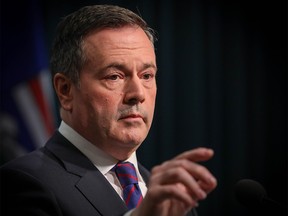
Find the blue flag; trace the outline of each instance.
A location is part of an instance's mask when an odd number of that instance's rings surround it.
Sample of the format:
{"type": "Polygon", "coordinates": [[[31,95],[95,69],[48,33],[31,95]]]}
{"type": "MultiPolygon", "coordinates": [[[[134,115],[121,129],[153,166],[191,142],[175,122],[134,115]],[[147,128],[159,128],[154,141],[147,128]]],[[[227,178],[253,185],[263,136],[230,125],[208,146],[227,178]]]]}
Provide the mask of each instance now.
{"type": "Polygon", "coordinates": [[[26,153],[44,145],[48,138],[53,132],[55,128],[55,110],[51,79],[48,67],[48,51],[46,50],[43,23],[39,1],[1,1],[1,75],[0,79],[1,97],[0,105],[1,161],[4,162],[18,156],[26,153]]]}

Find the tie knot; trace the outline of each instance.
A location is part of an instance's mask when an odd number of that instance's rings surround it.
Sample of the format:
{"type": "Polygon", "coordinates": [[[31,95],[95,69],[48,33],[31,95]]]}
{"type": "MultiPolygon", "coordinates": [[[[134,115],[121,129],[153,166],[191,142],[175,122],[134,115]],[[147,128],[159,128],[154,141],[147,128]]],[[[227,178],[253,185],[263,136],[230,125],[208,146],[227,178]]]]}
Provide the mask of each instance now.
{"type": "Polygon", "coordinates": [[[138,179],[137,177],[135,168],[133,164],[129,162],[120,162],[116,164],[115,168],[115,172],[121,184],[122,188],[126,187],[127,185],[134,184],[138,183],[138,179]]]}

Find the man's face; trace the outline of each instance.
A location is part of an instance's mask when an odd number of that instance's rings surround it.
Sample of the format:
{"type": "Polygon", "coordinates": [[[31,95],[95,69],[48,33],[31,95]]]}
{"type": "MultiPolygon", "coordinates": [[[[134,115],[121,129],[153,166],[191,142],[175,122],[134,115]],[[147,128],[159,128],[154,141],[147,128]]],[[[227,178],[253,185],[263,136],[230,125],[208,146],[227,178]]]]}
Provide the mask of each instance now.
{"type": "Polygon", "coordinates": [[[80,74],[80,89],[73,85],[72,115],[73,127],[82,135],[91,142],[99,147],[106,152],[119,159],[125,159],[125,154],[129,155],[138,148],[147,135],[152,122],[154,110],[156,94],[156,60],[153,46],[149,39],[141,28],[124,27],[119,29],[107,29],[95,32],[85,38],[84,49],[87,58],[87,62],[80,74]]]}

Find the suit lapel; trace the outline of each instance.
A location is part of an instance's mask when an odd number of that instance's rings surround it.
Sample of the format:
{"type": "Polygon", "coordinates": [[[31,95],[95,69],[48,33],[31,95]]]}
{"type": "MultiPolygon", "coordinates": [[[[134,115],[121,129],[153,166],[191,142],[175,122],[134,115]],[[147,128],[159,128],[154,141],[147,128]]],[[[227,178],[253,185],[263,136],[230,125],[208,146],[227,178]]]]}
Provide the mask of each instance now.
{"type": "Polygon", "coordinates": [[[120,215],[124,213],[128,210],[122,199],[119,196],[114,189],[106,179],[101,173],[89,160],[86,156],[85,156],[75,147],[58,132],[56,132],[52,138],[47,142],[46,148],[54,154],[63,164],[67,172],[71,173],[78,176],[80,178],[77,184],[75,185],[78,189],[95,208],[101,215],[113,216],[120,215]],[[113,208],[110,206],[113,205],[113,208]]]}
{"type": "Polygon", "coordinates": [[[142,164],[138,162],[138,168],[141,175],[143,179],[146,184],[147,185],[148,185],[150,174],[150,173],[142,164]]]}
{"type": "Polygon", "coordinates": [[[85,176],[84,175],[76,186],[83,194],[102,215],[116,215],[121,215],[128,211],[128,210],[122,199],[119,196],[103,175],[99,172],[87,172],[85,176]]]}

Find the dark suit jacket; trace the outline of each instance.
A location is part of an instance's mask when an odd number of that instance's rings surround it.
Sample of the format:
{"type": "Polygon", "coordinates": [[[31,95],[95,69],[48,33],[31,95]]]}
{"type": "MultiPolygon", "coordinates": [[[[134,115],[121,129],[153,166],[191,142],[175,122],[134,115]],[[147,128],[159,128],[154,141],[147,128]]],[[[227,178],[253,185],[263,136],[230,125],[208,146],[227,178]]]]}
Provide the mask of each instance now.
{"type": "MultiPolygon", "coordinates": [[[[97,168],[76,148],[57,131],[44,147],[16,160],[12,161],[1,168],[0,174],[1,182],[1,215],[20,215],[63,216],[98,216],[102,215],[107,216],[117,216],[122,215],[127,212],[127,208],[122,200],[110,184],[97,168]]],[[[139,170],[145,182],[148,182],[149,172],[139,163],[139,170]]]]}

